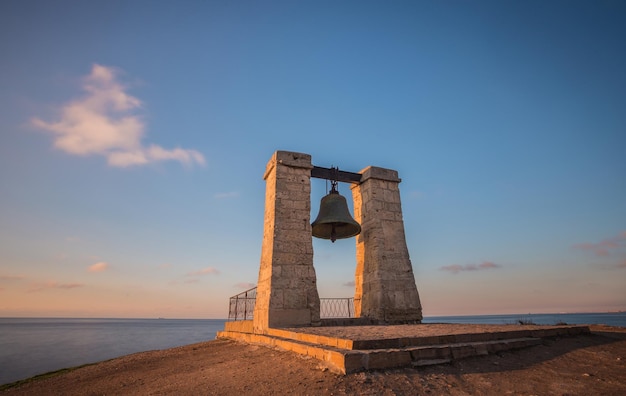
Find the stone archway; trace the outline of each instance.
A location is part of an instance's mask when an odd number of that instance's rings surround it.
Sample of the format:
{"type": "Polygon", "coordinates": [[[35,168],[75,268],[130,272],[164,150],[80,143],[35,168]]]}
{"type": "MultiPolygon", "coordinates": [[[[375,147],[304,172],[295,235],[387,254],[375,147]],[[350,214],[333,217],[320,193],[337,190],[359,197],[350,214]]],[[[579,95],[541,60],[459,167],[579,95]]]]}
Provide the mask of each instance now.
{"type": "MultiPolygon", "coordinates": [[[[281,151],[276,151],[267,165],[264,177],[266,184],[264,232],[253,324],[255,333],[265,333],[267,328],[320,325],[320,303],[313,260],[312,234],[310,222],[311,172],[314,168],[309,154],[281,151]]],[[[418,322],[422,319],[421,306],[406,245],[398,185],[400,181],[396,171],[369,166],[363,170],[352,188],[354,202],[355,218],[361,225],[363,231],[357,237],[357,264],[355,276],[355,304],[356,316],[383,323],[418,322]]]]}

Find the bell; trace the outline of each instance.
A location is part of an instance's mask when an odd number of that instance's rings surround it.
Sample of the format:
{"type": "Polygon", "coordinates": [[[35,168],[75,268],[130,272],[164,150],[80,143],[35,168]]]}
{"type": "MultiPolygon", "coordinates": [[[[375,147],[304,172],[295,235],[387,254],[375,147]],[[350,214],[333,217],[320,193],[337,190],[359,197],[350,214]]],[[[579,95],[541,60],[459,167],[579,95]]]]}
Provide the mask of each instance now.
{"type": "Polygon", "coordinates": [[[346,200],[343,196],[339,194],[333,185],[330,193],[322,198],[318,215],[312,225],[312,232],[313,236],[323,239],[330,239],[333,243],[337,239],[343,239],[352,237],[358,235],[361,231],[361,226],[352,217],[349,212],[346,200]]]}

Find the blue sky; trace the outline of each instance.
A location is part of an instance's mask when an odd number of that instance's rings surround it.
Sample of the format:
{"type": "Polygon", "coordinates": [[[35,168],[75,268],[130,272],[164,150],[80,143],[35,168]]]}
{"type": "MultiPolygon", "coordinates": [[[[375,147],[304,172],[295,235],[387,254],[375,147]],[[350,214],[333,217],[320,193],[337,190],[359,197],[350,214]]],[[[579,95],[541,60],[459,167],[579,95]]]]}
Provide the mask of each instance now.
{"type": "MultiPolygon", "coordinates": [[[[626,5],[620,1],[451,1],[441,2],[317,1],[313,2],[139,1],[0,1],[0,312],[0,316],[53,316],[225,318],[229,297],[256,284],[263,231],[264,167],[275,150],[311,153],[314,165],[358,171],[370,165],[398,170],[407,240],[425,315],[560,312],[626,310],[626,28],[626,5]]],[[[337,241],[314,240],[315,264],[321,297],[350,297],[353,293],[354,239],[337,241]]],[[[326,184],[313,178],[312,206],[314,219],[326,184]]],[[[340,184],[340,193],[350,198],[349,186],[340,184]]]]}

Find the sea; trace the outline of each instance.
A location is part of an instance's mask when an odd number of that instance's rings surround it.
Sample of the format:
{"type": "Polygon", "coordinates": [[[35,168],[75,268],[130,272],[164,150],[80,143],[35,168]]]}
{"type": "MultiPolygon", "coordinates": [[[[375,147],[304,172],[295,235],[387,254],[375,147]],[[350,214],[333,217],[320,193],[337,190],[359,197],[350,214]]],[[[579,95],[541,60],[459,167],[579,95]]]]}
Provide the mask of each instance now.
{"type": "MultiPolygon", "coordinates": [[[[0,318],[0,385],[61,369],[93,363],[143,351],[161,350],[215,339],[216,333],[224,328],[225,319],[98,319],[76,318],[0,318]]],[[[423,323],[511,324],[530,323],[551,325],[558,324],[603,324],[613,326],[626,327],[626,312],[614,313],[577,313],[501,315],[463,316],[430,316],[424,318],[423,323]]]]}

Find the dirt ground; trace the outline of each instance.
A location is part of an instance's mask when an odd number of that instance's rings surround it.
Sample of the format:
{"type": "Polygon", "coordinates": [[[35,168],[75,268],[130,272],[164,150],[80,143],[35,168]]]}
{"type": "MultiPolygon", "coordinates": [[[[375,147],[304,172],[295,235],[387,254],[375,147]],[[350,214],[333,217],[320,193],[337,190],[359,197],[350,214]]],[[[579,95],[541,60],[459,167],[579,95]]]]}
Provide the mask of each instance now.
{"type": "Polygon", "coordinates": [[[549,340],[538,346],[520,350],[462,360],[446,365],[355,373],[343,376],[322,370],[315,359],[301,357],[293,353],[230,341],[216,340],[167,350],[138,353],[83,367],[34,378],[1,390],[8,395],[99,395],[110,394],[157,395],[161,394],[196,395],[489,395],[626,395],[626,328],[612,328],[604,326],[591,326],[592,335],[549,340]]]}

